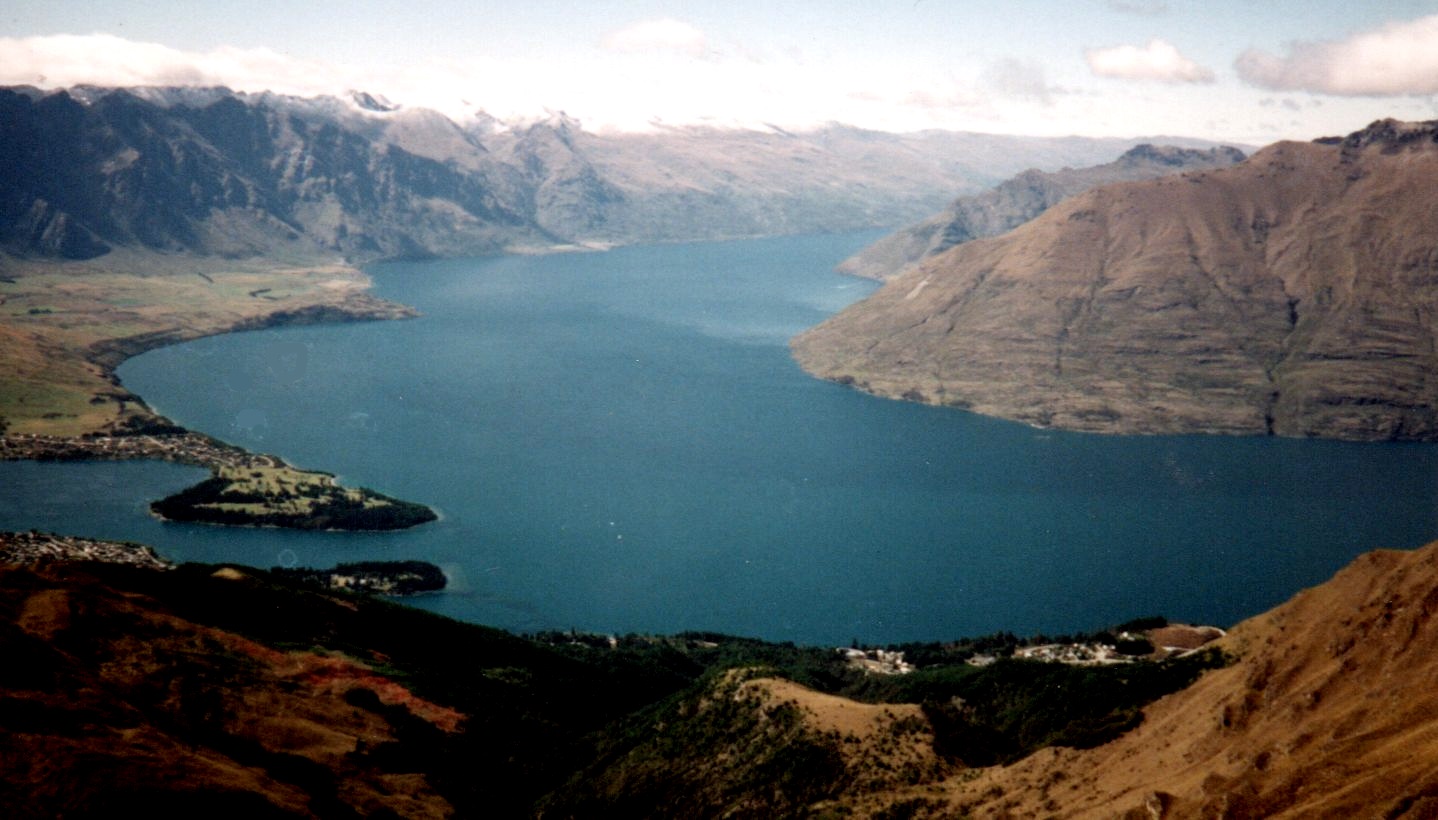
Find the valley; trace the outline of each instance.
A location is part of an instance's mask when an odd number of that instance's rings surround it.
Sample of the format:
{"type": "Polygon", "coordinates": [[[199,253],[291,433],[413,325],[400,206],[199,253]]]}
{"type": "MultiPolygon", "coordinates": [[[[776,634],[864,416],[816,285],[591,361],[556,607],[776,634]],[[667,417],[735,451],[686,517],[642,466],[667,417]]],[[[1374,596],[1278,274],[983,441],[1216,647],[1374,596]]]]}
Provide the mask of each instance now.
{"type": "Polygon", "coordinates": [[[0,531],[0,671],[0,814],[17,817],[88,816],[131,803],[163,816],[1066,816],[1428,816],[1438,793],[1432,685],[1438,569],[1434,387],[1437,125],[1384,120],[1342,138],[1276,143],[1247,158],[1204,141],[1002,137],[975,133],[675,126],[602,134],[559,112],[524,121],[448,117],[360,93],[311,98],[213,88],[19,88],[0,93],[0,531]],[[402,606],[373,596],[424,592],[402,606]]]}
{"type": "MultiPolygon", "coordinates": [[[[0,154],[6,197],[0,249],[0,435],[83,436],[170,433],[165,449],[184,449],[189,439],[116,381],[112,368],[137,352],[207,335],[269,326],[413,317],[413,310],[367,296],[367,279],[352,264],[378,259],[511,252],[583,251],[620,244],[843,230],[888,224],[917,215],[950,190],[976,186],[1004,162],[1097,157],[1124,143],[1116,140],[1043,140],[934,133],[905,136],[834,127],[813,135],[690,128],[656,136],[598,137],[563,116],[510,129],[484,118],[462,124],[423,109],[401,110],[364,95],[309,100],[272,94],[244,95],[217,88],[75,89],[53,93],[22,87],[0,90],[0,138],[16,149],[0,154]],[[650,168],[657,154],[664,157],[662,180],[650,168]]],[[[366,529],[377,524],[366,508],[403,510],[381,526],[409,526],[433,519],[433,512],[365,490],[340,492],[323,475],[285,467],[288,482],[326,495],[325,513],[296,509],[292,498],[270,493],[259,506],[168,505],[171,514],[209,522],[366,529]]],[[[176,459],[214,467],[233,497],[254,498],[197,450],[176,459]]],[[[34,441],[5,452],[35,451],[34,441]]]]}

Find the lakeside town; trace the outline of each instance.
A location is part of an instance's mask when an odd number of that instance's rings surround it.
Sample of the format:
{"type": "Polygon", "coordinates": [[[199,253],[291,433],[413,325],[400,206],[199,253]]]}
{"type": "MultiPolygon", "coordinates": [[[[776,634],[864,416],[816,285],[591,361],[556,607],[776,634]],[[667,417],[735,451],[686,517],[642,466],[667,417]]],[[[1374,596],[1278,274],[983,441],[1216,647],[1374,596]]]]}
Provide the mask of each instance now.
{"type": "Polygon", "coordinates": [[[166,434],[114,435],[88,435],[76,437],[64,437],[19,433],[0,436],[0,460],[68,461],[153,459],[204,467],[217,471],[222,468],[233,469],[278,468],[288,466],[277,456],[253,453],[202,434],[187,431],[166,434]]]}
{"type": "Polygon", "coordinates": [[[0,532],[0,563],[24,565],[65,561],[99,562],[128,565],[157,570],[173,569],[175,565],[159,556],[152,548],[141,544],[109,541],[34,531],[24,532],[0,532]]]}
{"type": "Polygon", "coordinates": [[[199,433],[174,428],[174,432],[119,435],[89,434],[73,438],[30,434],[0,435],[0,460],[68,461],[154,459],[209,468],[213,477],[191,488],[151,504],[151,512],[165,520],[243,526],[271,526],[301,529],[361,531],[402,529],[435,520],[438,515],[424,505],[393,498],[367,489],[342,487],[330,473],[295,468],[277,456],[253,453],[199,433]]]}
{"type": "MultiPolygon", "coordinates": [[[[987,667],[1004,658],[1079,666],[1108,666],[1187,657],[1226,635],[1226,631],[1218,627],[1165,623],[1150,628],[1123,630],[1112,636],[1112,642],[1101,640],[1083,640],[1012,646],[1003,652],[983,651],[968,655],[963,662],[973,667],[987,667]]],[[[835,653],[843,657],[850,667],[872,675],[905,675],[920,667],[907,659],[903,650],[853,647],[835,647],[835,653]]]]}

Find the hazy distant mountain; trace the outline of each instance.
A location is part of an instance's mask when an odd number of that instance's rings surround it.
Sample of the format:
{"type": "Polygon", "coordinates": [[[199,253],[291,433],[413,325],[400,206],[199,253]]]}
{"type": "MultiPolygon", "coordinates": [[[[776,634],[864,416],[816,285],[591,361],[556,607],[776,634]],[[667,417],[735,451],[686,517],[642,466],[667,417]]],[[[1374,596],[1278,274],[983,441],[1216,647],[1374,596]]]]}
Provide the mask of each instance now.
{"type": "Polygon", "coordinates": [[[895,135],[835,125],[815,132],[741,131],[700,128],[669,129],[652,134],[575,134],[574,148],[590,160],[593,169],[622,196],[606,205],[604,224],[567,234],[597,241],[643,242],[838,231],[903,224],[933,211],[957,191],[979,190],[996,177],[1037,162],[1051,168],[1087,157],[1108,157],[1132,143],[1074,138],[1042,139],[941,132],[895,135]],[[958,187],[943,188],[945,179],[958,187]]]}
{"type": "Polygon", "coordinates": [[[841,272],[882,280],[895,276],[909,265],[971,239],[1004,233],[1030,220],[1067,197],[1104,184],[1149,179],[1183,171],[1222,167],[1244,160],[1244,152],[1229,146],[1205,150],[1145,144],[1134,147],[1112,162],[1085,168],[1064,168],[1053,173],[1030,169],[981,194],[959,198],[943,211],[914,226],[906,227],[872,244],[837,266],[841,272]]]}
{"type": "Polygon", "coordinates": [[[340,253],[351,259],[469,254],[553,247],[573,243],[607,244],[695,240],[858,229],[899,224],[932,212],[957,191],[976,190],[1018,169],[1092,163],[1134,143],[1117,139],[1029,138],[938,132],[896,135],[835,126],[808,133],[665,127],[648,134],[594,134],[561,114],[532,123],[506,124],[480,114],[458,123],[432,111],[403,108],[365,93],[308,99],[272,94],[238,94],[222,88],[144,88],[121,90],[85,87],[50,94],[31,88],[0,89],[0,250],[27,255],[91,258],[119,245],[235,256],[340,253]]]}
{"type": "Polygon", "coordinates": [[[1370,439],[1438,439],[1438,251],[1438,122],[1411,124],[1383,121],[1343,139],[1277,144],[1230,168],[1107,186],[1071,198],[1007,235],[965,243],[911,267],[871,297],[794,340],[793,351],[806,370],[882,395],[955,406],[1040,425],[1106,432],[1207,432],[1370,439]]]}

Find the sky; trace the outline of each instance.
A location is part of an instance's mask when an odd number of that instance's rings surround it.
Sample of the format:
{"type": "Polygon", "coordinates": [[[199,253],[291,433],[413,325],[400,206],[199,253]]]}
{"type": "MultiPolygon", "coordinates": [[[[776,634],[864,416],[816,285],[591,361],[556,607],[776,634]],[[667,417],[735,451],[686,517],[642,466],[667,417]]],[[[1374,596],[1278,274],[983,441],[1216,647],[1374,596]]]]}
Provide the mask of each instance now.
{"type": "Polygon", "coordinates": [[[228,3],[151,0],[11,0],[0,13],[0,85],[213,85],[307,96],[363,90],[407,106],[433,108],[459,120],[481,110],[506,120],[565,112],[593,130],[629,130],[698,123],[802,129],[835,122],[888,131],[943,129],[1050,136],[1189,136],[1254,144],[1350,133],[1379,118],[1438,119],[1438,0],[1009,0],[1005,2],[954,0],[759,0],[583,2],[547,0],[361,0],[344,4],[273,0],[228,3]]]}

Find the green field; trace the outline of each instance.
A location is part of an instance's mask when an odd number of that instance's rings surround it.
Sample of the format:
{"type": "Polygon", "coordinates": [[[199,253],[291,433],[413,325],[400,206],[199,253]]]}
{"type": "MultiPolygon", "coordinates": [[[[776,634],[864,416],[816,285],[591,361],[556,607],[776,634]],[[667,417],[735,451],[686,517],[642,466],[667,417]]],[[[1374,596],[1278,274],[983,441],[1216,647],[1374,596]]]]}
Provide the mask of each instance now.
{"type": "Polygon", "coordinates": [[[43,262],[0,258],[0,421],[6,431],[69,436],[123,429],[128,417],[150,415],[143,403],[113,380],[112,368],[126,356],[165,343],[191,339],[265,321],[267,317],[320,308],[373,307],[377,302],[364,294],[369,279],[353,267],[335,262],[288,266],[177,255],[117,251],[89,262],[43,262]]]}

